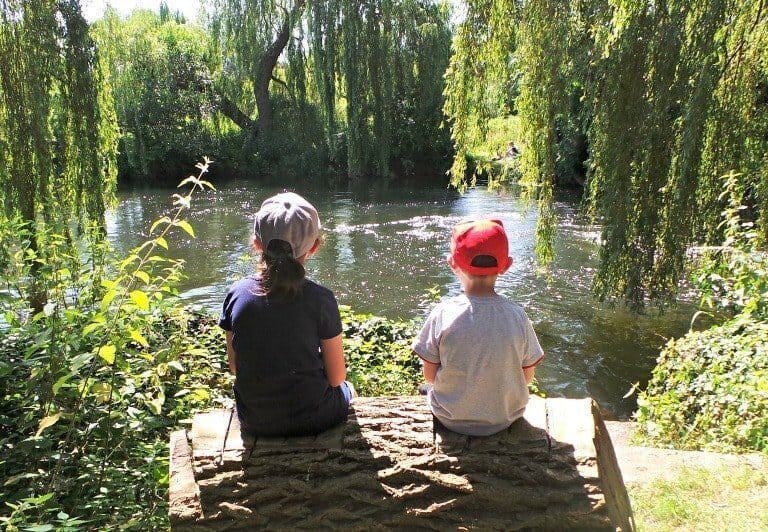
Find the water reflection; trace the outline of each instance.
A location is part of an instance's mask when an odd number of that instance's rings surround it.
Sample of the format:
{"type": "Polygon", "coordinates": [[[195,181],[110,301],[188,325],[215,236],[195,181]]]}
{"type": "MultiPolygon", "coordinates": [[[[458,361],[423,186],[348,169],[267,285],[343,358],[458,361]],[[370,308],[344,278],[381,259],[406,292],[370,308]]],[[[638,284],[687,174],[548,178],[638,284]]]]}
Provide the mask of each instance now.
{"type": "MultiPolygon", "coordinates": [[[[596,304],[590,293],[590,282],[597,259],[598,228],[582,223],[575,211],[576,200],[557,203],[560,225],[555,244],[557,256],[548,276],[537,275],[533,255],[536,214],[511,193],[473,189],[463,196],[445,189],[369,188],[347,192],[305,188],[298,191],[317,205],[325,231],[323,247],[307,265],[309,275],[333,289],[340,302],[360,311],[407,319],[422,317],[432,303],[427,295],[430,288],[438,287],[444,295],[458,294],[461,288],[445,262],[451,227],[463,218],[482,216],[500,218],[508,230],[514,265],[498,282],[499,292],[522,305],[531,318],[548,357],[537,372],[544,389],[553,395],[593,397],[617,415],[628,415],[634,407],[634,398],[621,399],[634,382],[647,380],[663,339],[683,334],[693,309],[686,305],[660,316],[654,313],[642,316],[596,304]]],[[[250,253],[252,216],[264,198],[282,189],[238,182],[224,185],[195,199],[188,217],[198,235],[194,240],[181,233],[169,239],[172,256],[186,260],[186,279],[180,287],[182,298],[216,312],[231,281],[253,271],[250,253]]],[[[121,193],[119,206],[108,215],[108,233],[118,250],[125,251],[141,243],[152,221],[171,210],[170,191],[121,193]]]]}

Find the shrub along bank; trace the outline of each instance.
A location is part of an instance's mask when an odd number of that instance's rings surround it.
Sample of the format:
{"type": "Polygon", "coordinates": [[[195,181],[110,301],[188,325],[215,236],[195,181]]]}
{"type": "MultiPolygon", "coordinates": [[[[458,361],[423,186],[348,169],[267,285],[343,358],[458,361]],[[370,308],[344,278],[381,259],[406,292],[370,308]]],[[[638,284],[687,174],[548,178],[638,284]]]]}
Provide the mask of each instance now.
{"type": "Polygon", "coordinates": [[[768,453],[768,274],[768,255],[763,238],[757,233],[747,214],[749,210],[742,203],[746,193],[738,184],[733,174],[726,180],[722,197],[728,197],[729,206],[723,213],[722,229],[724,236],[723,245],[703,251],[693,280],[701,292],[703,304],[721,313],[728,313],[734,317],[722,324],[700,332],[691,331],[681,339],[670,341],[661,353],[647,390],[639,396],[637,417],[642,432],[651,443],[681,448],[733,451],[760,451],[768,453]]]}
{"type": "Polygon", "coordinates": [[[692,332],[677,340],[670,341],[662,352],[647,389],[639,398],[637,416],[643,434],[651,443],[685,449],[703,449],[725,451],[757,450],[768,453],[768,323],[742,317],[704,331],[692,332]]]}

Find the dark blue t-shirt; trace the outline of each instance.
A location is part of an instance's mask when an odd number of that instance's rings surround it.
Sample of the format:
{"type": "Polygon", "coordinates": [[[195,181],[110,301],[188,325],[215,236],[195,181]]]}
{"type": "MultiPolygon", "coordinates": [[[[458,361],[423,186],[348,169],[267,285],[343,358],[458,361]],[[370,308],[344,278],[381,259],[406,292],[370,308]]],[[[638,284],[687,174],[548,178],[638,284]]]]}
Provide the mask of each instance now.
{"type": "Polygon", "coordinates": [[[247,277],[233,284],[225,299],[219,326],[233,333],[233,345],[236,355],[235,400],[242,427],[250,434],[268,436],[294,436],[316,434],[346,420],[348,407],[340,387],[331,387],[325,374],[320,347],[320,340],[334,338],[343,331],[337,302],[331,290],[305,278],[300,295],[291,301],[279,301],[260,294],[260,280],[255,277],[247,277]]]}

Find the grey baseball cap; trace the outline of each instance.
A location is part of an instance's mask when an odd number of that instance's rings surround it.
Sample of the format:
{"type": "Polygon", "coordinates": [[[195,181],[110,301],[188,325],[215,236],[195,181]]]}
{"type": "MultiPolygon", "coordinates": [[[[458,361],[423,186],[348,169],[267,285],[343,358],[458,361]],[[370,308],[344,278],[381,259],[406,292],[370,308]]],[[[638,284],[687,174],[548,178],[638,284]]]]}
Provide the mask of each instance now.
{"type": "Polygon", "coordinates": [[[298,194],[290,192],[284,192],[269,198],[263,202],[259,210],[255,215],[254,228],[254,234],[266,250],[272,240],[282,240],[290,244],[294,258],[299,258],[310,250],[319,236],[320,224],[318,213],[314,206],[298,194]]]}

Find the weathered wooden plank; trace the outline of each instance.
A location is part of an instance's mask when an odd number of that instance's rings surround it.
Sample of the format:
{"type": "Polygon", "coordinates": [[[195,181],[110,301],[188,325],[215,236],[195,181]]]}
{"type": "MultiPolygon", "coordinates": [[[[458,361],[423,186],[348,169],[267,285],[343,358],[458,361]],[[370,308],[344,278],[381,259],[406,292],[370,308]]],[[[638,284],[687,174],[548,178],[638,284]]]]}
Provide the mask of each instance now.
{"type": "Polygon", "coordinates": [[[199,489],[193,471],[191,448],[187,439],[187,434],[185,430],[181,430],[172,432],[170,440],[170,463],[174,465],[170,468],[169,491],[169,507],[171,521],[178,524],[195,522],[202,518],[202,512],[199,489]]]}
{"type": "Polygon", "coordinates": [[[633,530],[631,511],[621,478],[612,469],[610,439],[603,438],[602,422],[591,401],[531,398],[525,417],[497,435],[481,438],[458,435],[435,423],[422,397],[357,398],[348,423],[316,437],[244,440],[230,430],[224,443],[229,410],[200,414],[193,420],[191,466],[200,494],[200,513],[184,520],[178,517],[185,513],[171,510],[173,528],[205,530],[344,528],[355,530],[393,528],[434,530],[465,528],[500,530],[571,528],[633,530]],[[219,461],[224,447],[224,462],[219,461]]]}

